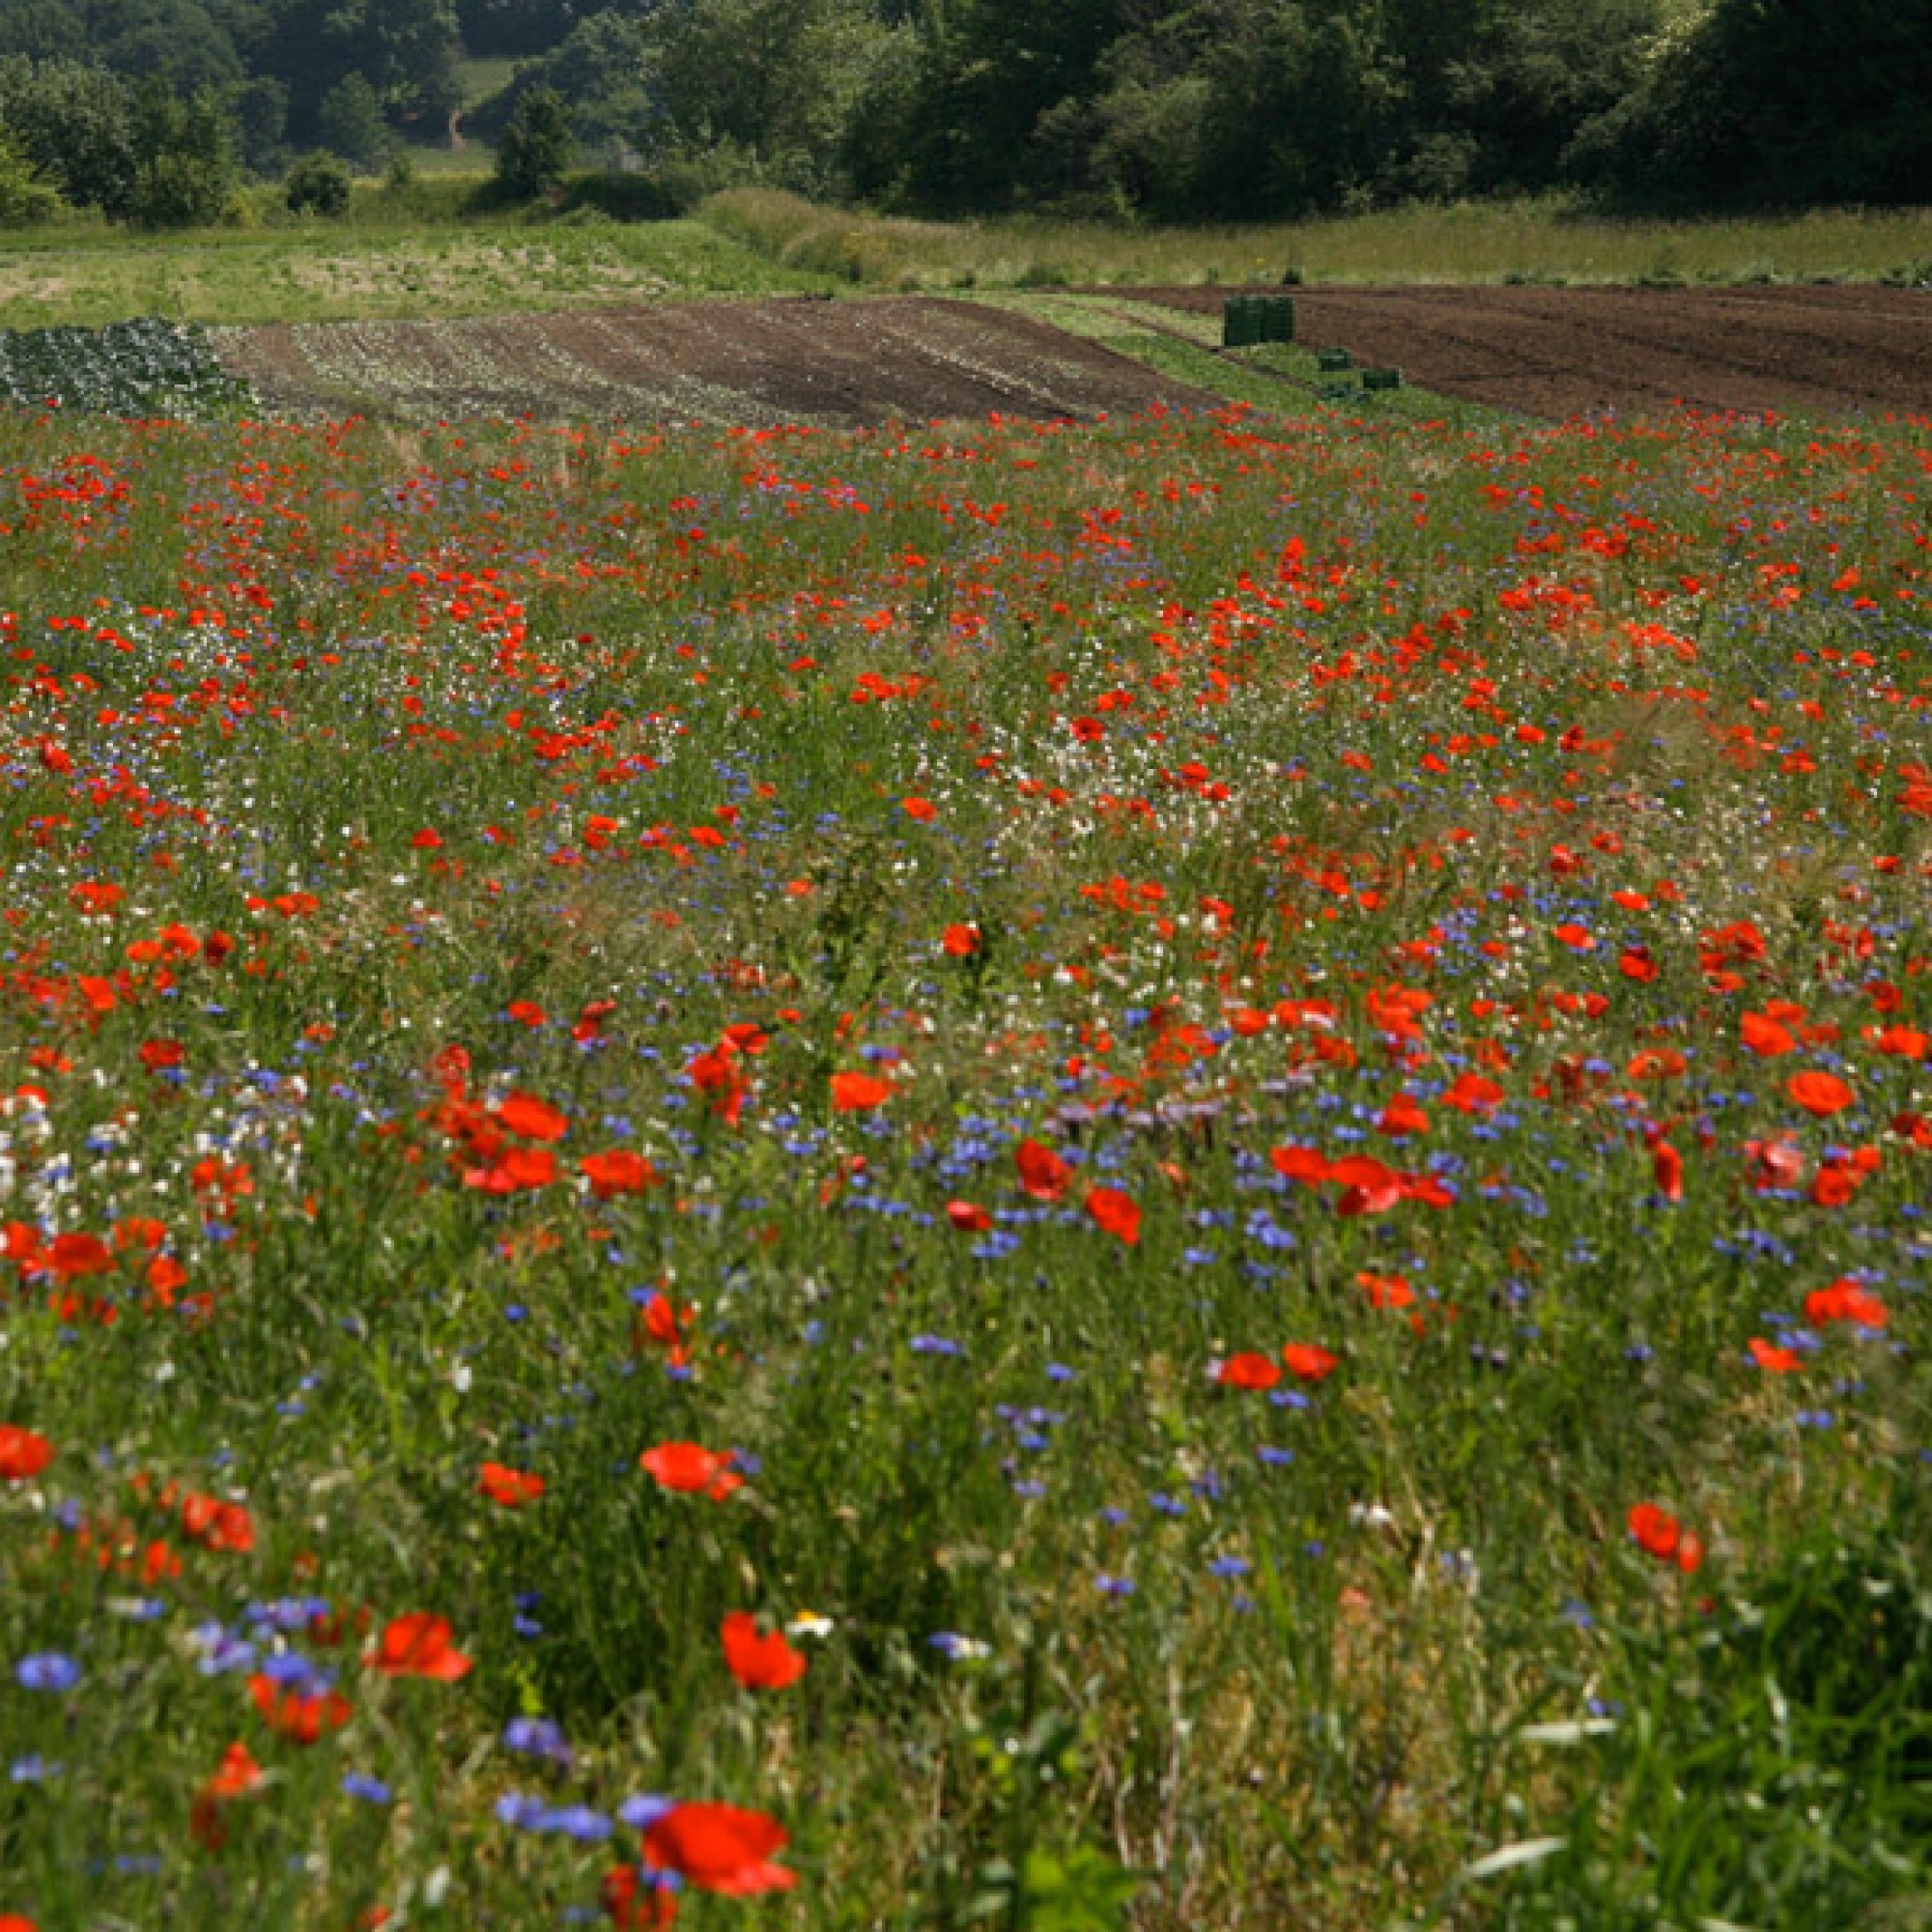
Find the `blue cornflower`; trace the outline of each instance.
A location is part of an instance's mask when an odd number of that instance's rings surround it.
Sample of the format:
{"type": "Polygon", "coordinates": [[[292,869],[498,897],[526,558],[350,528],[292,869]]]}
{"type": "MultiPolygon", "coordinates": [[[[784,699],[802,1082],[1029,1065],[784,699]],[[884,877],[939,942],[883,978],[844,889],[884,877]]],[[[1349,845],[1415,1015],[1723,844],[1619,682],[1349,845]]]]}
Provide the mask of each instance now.
{"type": "Polygon", "coordinates": [[[77,1662],[60,1652],[31,1653],[15,1665],[15,1680],[26,1690],[59,1692],[72,1689],[80,1680],[83,1673],[77,1662]]]}

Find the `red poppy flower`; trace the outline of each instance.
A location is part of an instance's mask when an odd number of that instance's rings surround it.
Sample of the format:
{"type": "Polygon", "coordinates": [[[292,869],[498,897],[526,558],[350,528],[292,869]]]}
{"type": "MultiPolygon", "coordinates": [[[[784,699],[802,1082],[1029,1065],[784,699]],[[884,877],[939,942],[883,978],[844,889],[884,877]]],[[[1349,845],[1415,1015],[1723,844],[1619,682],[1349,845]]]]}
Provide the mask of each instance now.
{"type": "Polygon", "coordinates": [[[480,1467],[478,1482],[479,1492],[501,1507],[512,1510],[541,1499],[546,1490],[545,1480],[535,1473],[486,1461],[480,1467]]]}
{"type": "Polygon", "coordinates": [[[249,1679],[248,1688],[257,1709],[270,1728],[298,1745],[314,1745],[325,1732],[339,1730],[349,1722],[353,1711],[348,1699],[336,1690],[304,1695],[258,1672],[249,1679]]]}
{"type": "Polygon", "coordinates": [[[1812,1069],[1795,1074],[1786,1084],[1787,1096],[1798,1106],[1814,1116],[1829,1117],[1843,1111],[1854,1103],[1856,1096],[1853,1089],[1842,1079],[1828,1072],[1812,1069]]]}
{"type": "Polygon", "coordinates": [[[736,1069],[737,1049],[727,1043],[694,1057],[685,1069],[686,1075],[698,1091],[709,1095],[712,1112],[732,1127],[737,1125],[750,1086],[736,1069]]]}
{"type": "Polygon", "coordinates": [[[919,796],[910,796],[902,800],[902,809],[907,816],[921,823],[930,823],[937,817],[937,810],[930,801],[919,796]]]}
{"type": "Polygon", "coordinates": [[[1749,1050],[1760,1057],[1778,1057],[1796,1051],[1796,1038],[1783,1024],[1768,1014],[1754,1011],[1744,1014],[1740,1022],[1740,1041],[1749,1050]]]}
{"type": "Polygon", "coordinates": [[[1666,1200],[1680,1203],[1684,1194],[1684,1162],[1681,1154],[1668,1141],[1659,1140],[1652,1149],[1653,1174],[1657,1187],[1666,1200]]]}
{"type": "Polygon", "coordinates": [[[1932,1036],[1921,1030],[1902,1025],[1895,1025],[1883,1030],[1872,1040],[1875,1049],[1883,1054],[1916,1060],[1923,1060],[1932,1049],[1932,1036]]]}
{"type": "Polygon", "coordinates": [[[640,1193],[649,1187],[660,1183],[662,1178],[650,1161],[629,1150],[611,1150],[587,1155],[580,1163],[580,1169],[589,1183],[593,1197],[601,1201],[617,1195],[640,1193]]]}
{"type": "Polygon", "coordinates": [[[627,1864],[608,1869],[601,1883],[600,1894],[605,1913],[617,1932],[658,1932],[674,1924],[677,1913],[677,1896],[670,1887],[649,1884],[638,1866],[627,1864]]]}
{"type": "Polygon", "coordinates": [[[1290,1373],[1302,1381],[1319,1383],[1332,1374],[1339,1364],[1339,1357],[1316,1345],[1289,1344],[1282,1350],[1283,1359],[1290,1373]]]}
{"type": "Polygon", "coordinates": [[[748,1896],[793,1888],[797,1874],[771,1861],[771,1857],[788,1841],[783,1828],[768,1815],[722,1804],[681,1804],[648,1828],[643,1840],[644,1857],[652,1866],[679,1874],[691,1888],[725,1895],[748,1896]]]}
{"type": "Polygon", "coordinates": [[[251,1515],[243,1506],[202,1493],[189,1493],[183,1499],[181,1513],[183,1531],[188,1538],[213,1550],[246,1554],[253,1549],[255,1539],[251,1515]]]}
{"type": "Polygon", "coordinates": [[[115,1266],[113,1252],[99,1236],[84,1232],[71,1232],[57,1236],[41,1258],[43,1265],[64,1281],[109,1271],[115,1266]]]}
{"type": "Polygon", "coordinates": [[[1500,1107],[1505,1097],[1504,1089],[1494,1081],[1479,1073],[1465,1070],[1440,1096],[1441,1104],[1469,1115],[1487,1114],[1500,1107]]]}
{"type": "Polygon", "coordinates": [[[52,1443],[43,1435],[18,1426],[0,1424],[0,1481],[22,1482],[37,1476],[50,1462],[54,1452],[52,1443]]]}
{"type": "Polygon", "coordinates": [[[831,1094],[834,1111],[840,1113],[867,1111],[882,1105],[890,1096],[894,1089],[889,1081],[861,1071],[840,1071],[831,1076],[831,1094]]]}
{"type": "Polygon", "coordinates": [[[387,1676],[417,1676],[454,1683],[472,1669],[472,1660],[453,1646],[451,1626],[445,1618],[429,1612],[412,1612],[396,1617],[387,1624],[377,1646],[365,1659],[377,1670],[387,1676]]]}
{"type": "Polygon", "coordinates": [[[1774,1344],[1760,1337],[1753,1337],[1748,1344],[1749,1352],[1758,1367],[1768,1373],[1784,1374],[1799,1372],[1804,1367],[1803,1358],[1794,1350],[1774,1344]]]}
{"type": "Polygon", "coordinates": [[[1317,1149],[1298,1146],[1271,1148],[1269,1157],[1276,1171],[1285,1177],[1317,1187],[1330,1179],[1330,1163],[1317,1149]]]}
{"type": "Polygon", "coordinates": [[[1357,1273],[1356,1280],[1373,1306],[1380,1310],[1398,1310],[1411,1306],[1416,1300],[1415,1291],[1407,1279],[1401,1274],[1382,1275],[1364,1270],[1357,1273]]]}
{"type": "Polygon", "coordinates": [[[1033,1198],[1051,1203],[1061,1200],[1071,1179],[1071,1169],[1060,1156],[1038,1140],[1028,1138],[1020,1143],[1015,1151],[1015,1162],[1022,1190],[1033,1198]]]}
{"type": "Polygon", "coordinates": [[[145,1067],[153,1072],[181,1065],[185,1058],[185,1049],[180,1041],[168,1038],[152,1038],[143,1042],[138,1051],[138,1057],[145,1067]]]}
{"type": "Polygon", "coordinates": [[[463,1176],[463,1185],[490,1194],[500,1195],[546,1186],[554,1181],[556,1175],[554,1155],[546,1148],[512,1147],[503,1151],[490,1166],[466,1170],[463,1176]]]}
{"type": "Polygon", "coordinates": [[[1821,1168],[1813,1179],[1809,1195],[1813,1205],[1828,1208],[1841,1208],[1854,1199],[1864,1180],[1863,1174],[1846,1164],[1829,1164],[1821,1168]]]}
{"type": "Polygon", "coordinates": [[[1213,1371],[1213,1379],[1220,1385],[1249,1391],[1267,1391],[1281,1381],[1282,1372],[1270,1358],[1256,1352],[1241,1352],[1220,1363],[1213,1371]]]}
{"type": "Polygon", "coordinates": [[[1631,1507],[1627,1520],[1630,1533],[1641,1548],[1658,1560],[1672,1563],[1685,1575],[1693,1574],[1701,1565],[1704,1550],[1701,1539],[1693,1532],[1685,1530],[1678,1520],[1653,1502],[1642,1502],[1631,1507]]]}
{"type": "Polygon", "coordinates": [[[957,958],[969,957],[979,950],[981,934],[978,925],[963,923],[949,924],[944,930],[942,937],[942,950],[947,955],[957,958]]]}
{"type": "Polygon", "coordinates": [[[567,1116],[538,1096],[521,1091],[510,1094],[495,1110],[496,1119],[506,1129],[524,1139],[545,1142],[560,1140],[568,1132],[569,1121],[567,1116]]]}
{"type": "Polygon", "coordinates": [[[742,1478],[732,1472],[730,1454],[707,1450],[695,1443],[675,1441],[657,1445],[640,1456],[639,1464],[663,1489],[681,1493],[704,1492],[714,1500],[722,1500],[742,1486],[742,1478]]]}
{"type": "Polygon", "coordinates": [[[1403,1137],[1430,1132],[1430,1116],[1412,1094],[1405,1092],[1393,1096],[1377,1122],[1377,1130],[1389,1137],[1403,1137]]]}
{"type": "Polygon", "coordinates": [[[948,1203],[945,1211],[952,1226],[960,1232],[980,1233],[990,1230],[994,1224],[990,1211],[983,1206],[962,1200],[954,1200],[948,1203]]]}
{"type": "Polygon", "coordinates": [[[1387,1212],[1406,1197],[1405,1178],[1371,1156],[1351,1155],[1333,1162],[1328,1171],[1328,1180],[1342,1184],[1344,1191],[1336,1204],[1336,1213],[1344,1217],[1373,1216],[1387,1212]]]}
{"type": "Polygon", "coordinates": [[[726,1664],[741,1686],[749,1690],[781,1690],[797,1682],[805,1673],[808,1662],[805,1654],[792,1646],[781,1631],[761,1636],[753,1614],[739,1610],[724,1617],[720,1631],[726,1664]]]}
{"type": "Polygon", "coordinates": [[[196,1792],[190,1810],[190,1832],[197,1843],[210,1850],[219,1850],[227,1840],[227,1827],[221,1811],[224,1804],[257,1790],[262,1782],[262,1769],[243,1744],[236,1742],[228,1747],[217,1770],[196,1792]]]}
{"type": "Polygon", "coordinates": [[[1119,1189],[1099,1185],[1090,1191],[1085,1204],[1088,1212],[1096,1225],[1128,1246],[1137,1245],[1140,1236],[1141,1210],[1130,1195],[1119,1189]]]}
{"type": "Polygon", "coordinates": [[[1819,1327],[1840,1322],[1881,1330],[1889,1325],[1889,1311],[1881,1297],[1847,1277],[1808,1293],[1804,1304],[1806,1321],[1819,1327]]]}

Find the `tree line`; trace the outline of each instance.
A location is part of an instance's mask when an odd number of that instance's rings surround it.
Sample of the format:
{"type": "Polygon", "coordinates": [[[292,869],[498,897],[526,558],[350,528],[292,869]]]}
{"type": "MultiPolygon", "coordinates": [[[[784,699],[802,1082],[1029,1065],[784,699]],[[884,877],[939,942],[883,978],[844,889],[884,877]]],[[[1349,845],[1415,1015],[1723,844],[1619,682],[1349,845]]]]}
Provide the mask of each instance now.
{"type": "Polygon", "coordinates": [[[0,209],[49,192],[127,220],[194,219],[236,169],[270,176],[321,149],[372,167],[397,138],[439,139],[461,99],[462,56],[514,58],[515,78],[470,117],[477,132],[526,145],[533,113],[553,147],[566,120],[580,162],[659,174],[690,190],[753,181],[905,211],[946,214],[1020,210],[1182,221],[1293,217],[1399,202],[1570,190],[1611,204],[1690,210],[1927,200],[1932,188],[1932,5],[1922,0],[7,0],[0,12],[0,209]]]}

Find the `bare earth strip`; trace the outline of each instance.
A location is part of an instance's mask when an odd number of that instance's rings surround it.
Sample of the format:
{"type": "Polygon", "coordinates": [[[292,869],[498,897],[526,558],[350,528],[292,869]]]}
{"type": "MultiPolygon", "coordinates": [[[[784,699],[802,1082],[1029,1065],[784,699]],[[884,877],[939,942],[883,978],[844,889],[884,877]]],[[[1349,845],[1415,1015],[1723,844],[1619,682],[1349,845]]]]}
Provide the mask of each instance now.
{"type": "MultiPolygon", "coordinates": [[[[1214,403],[1214,396],[1034,318],[1000,308],[922,297],[831,302],[807,298],[708,301],[469,319],[261,327],[213,331],[225,363],[253,382],[271,409],[298,416],[363,412],[412,419],[470,415],[704,423],[849,425],[1008,414],[1047,420],[1214,403]]],[[[1932,291],[1864,287],[1678,290],[1420,287],[1295,291],[1298,340],[1307,347],[1347,347],[1360,363],[1401,366],[1412,383],[1447,395],[1547,418],[1669,410],[1932,412],[1932,291]]],[[[1232,290],[1196,287],[1095,292],[1092,299],[1213,314],[1232,290]]]]}
{"type": "MultiPolygon", "coordinates": [[[[1553,419],[1613,412],[1654,412],[1679,405],[1713,411],[1838,413],[1871,410],[1932,414],[1932,291],[1866,286],[1678,290],[1492,288],[1295,289],[1297,338],[1309,348],[1348,348],[1359,363],[1401,366],[1409,380],[1445,394],[1553,419]]],[[[1190,287],[1132,291],[1136,298],[1196,313],[1217,311],[1230,291],[1190,287]]]]}
{"type": "Polygon", "coordinates": [[[941,299],[889,298],[849,303],[804,299],[699,302],[431,322],[385,322],[225,328],[213,331],[217,350],[232,372],[249,379],[271,409],[298,416],[360,412],[407,418],[476,415],[731,423],[848,425],[1007,414],[1040,419],[1082,418],[1166,406],[1209,408],[1215,396],[1026,317],[941,299]]]}

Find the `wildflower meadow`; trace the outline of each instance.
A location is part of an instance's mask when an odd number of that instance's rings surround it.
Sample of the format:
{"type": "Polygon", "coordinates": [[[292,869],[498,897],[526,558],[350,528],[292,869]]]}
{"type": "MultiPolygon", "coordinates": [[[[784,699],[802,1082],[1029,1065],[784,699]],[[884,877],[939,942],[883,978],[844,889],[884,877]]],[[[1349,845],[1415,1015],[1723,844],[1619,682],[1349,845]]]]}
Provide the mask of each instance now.
{"type": "Polygon", "coordinates": [[[0,1918],[6,1930],[586,1926],[1137,1932],[1387,1926],[1885,1928],[1932,1924],[1932,420],[1663,417],[1568,424],[1353,407],[827,432],[114,420],[37,408],[0,417],[0,663],[6,673],[0,1035],[0,1918]]]}

